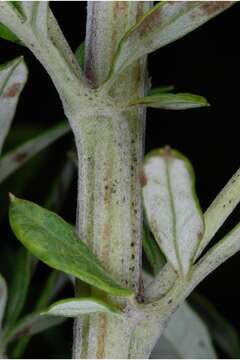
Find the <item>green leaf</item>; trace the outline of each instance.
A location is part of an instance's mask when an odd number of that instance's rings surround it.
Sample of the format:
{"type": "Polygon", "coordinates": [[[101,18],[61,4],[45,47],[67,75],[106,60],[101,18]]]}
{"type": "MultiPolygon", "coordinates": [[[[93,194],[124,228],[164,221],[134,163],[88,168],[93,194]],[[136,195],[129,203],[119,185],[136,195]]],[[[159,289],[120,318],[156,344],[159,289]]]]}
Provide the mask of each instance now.
{"type": "Polygon", "coordinates": [[[118,308],[99,299],[94,298],[90,297],[91,298],[71,298],[58,301],[51,305],[42,315],[48,315],[68,317],[74,317],[72,318],[78,317],[84,314],[87,314],[99,312],[104,312],[116,314],[121,314],[121,310],[118,308]]]}
{"type": "Polygon", "coordinates": [[[20,44],[22,44],[21,42],[14,33],[11,32],[7,27],[0,23],[0,38],[2,38],[9,41],[20,44]]]}
{"type": "Polygon", "coordinates": [[[0,275],[0,332],[1,334],[2,322],[5,310],[5,308],[7,300],[7,286],[5,281],[1,274],[0,275]]]}
{"type": "Polygon", "coordinates": [[[38,313],[32,313],[19,320],[11,329],[7,329],[3,334],[3,344],[7,344],[23,336],[32,336],[44,331],[52,327],[60,324],[66,320],[62,317],[43,316],[38,313]]]}
{"type": "Polygon", "coordinates": [[[149,93],[148,91],[148,96],[157,94],[162,93],[167,93],[172,91],[176,88],[174,86],[170,85],[168,86],[163,86],[155,88],[150,89],[149,93]]]}
{"type": "Polygon", "coordinates": [[[229,1],[161,1],[146,13],[124,36],[121,40],[115,55],[111,71],[109,76],[115,76],[142,57],[182,37],[200,26],[218,14],[230,7],[235,2],[229,1]]]}
{"type": "Polygon", "coordinates": [[[153,270],[154,275],[156,276],[162,268],[166,262],[166,259],[155,240],[151,234],[149,229],[147,225],[144,223],[143,232],[143,248],[147,258],[153,270]]]}
{"type": "Polygon", "coordinates": [[[158,93],[156,92],[152,95],[141,98],[136,99],[131,101],[129,105],[143,105],[148,107],[164,109],[169,110],[184,110],[189,109],[209,106],[209,104],[205,98],[201,96],[187,93],[169,94],[171,93],[162,93],[161,91],[158,93]]]}
{"type": "Polygon", "coordinates": [[[192,166],[186,158],[176,151],[166,147],[166,148],[153,151],[146,158],[144,162],[142,180],[143,178],[143,199],[149,226],[156,240],[162,251],[175,270],[182,276],[186,276],[191,266],[198,245],[204,230],[204,226],[201,212],[194,188],[194,179],[192,166]]]}
{"type": "Polygon", "coordinates": [[[31,275],[31,262],[32,258],[29,252],[24,249],[20,249],[20,250],[15,259],[15,264],[12,281],[9,286],[9,291],[8,302],[6,311],[5,326],[7,327],[11,327],[19,317],[25,303],[30,283],[31,275]]]}
{"type": "Polygon", "coordinates": [[[185,301],[172,317],[163,334],[152,353],[151,358],[175,358],[186,359],[191,358],[195,359],[199,358],[212,359],[216,359],[217,356],[213,347],[210,335],[207,328],[203,322],[199,317],[185,301]]]}
{"type": "Polygon", "coordinates": [[[56,214],[45,209],[29,201],[18,199],[12,195],[9,214],[11,227],[16,236],[30,252],[51,267],[74,276],[91,285],[101,289],[114,295],[124,296],[128,296],[132,295],[132,290],[123,288],[116,283],[103,268],[95,256],[90,251],[86,245],[76,235],[74,227],[67,223],[60,217],[56,214]]]}
{"type": "Polygon", "coordinates": [[[30,159],[48,146],[67,133],[70,129],[68,123],[62,123],[57,125],[56,125],[33,138],[20,145],[16,148],[12,150],[5,155],[0,159],[0,183],[3,181],[15,171],[19,168],[30,159]]]}
{"type": "Polygon", "coordinates": [[[21,92],[27,80],[27,74],[28,74],[26,66],[24,62],[23,57],[21,57],[1,66],[0,69],[0,154],[1,154],[4,141],[6,137],[12,122],[16,109],[21,92]]]}
{"type": "Polygon", "coordinates": [[[219,347],[229,358],[236,359],[240,358],[240,337],[236,329],[230,324],[226,318],[220,314],[216,307],[211,303],[203,296],[195,292],[191,296],[190,300],[192,305],[197,311],[208,327],[213,340],[219,347]]]}
{"type": "Polygon", "coordinates": [[[79,64],[82,69],[84,69],[85,57],[85,42],[82,42],[78,47],[75,52],[75,55],[79,64]]]}

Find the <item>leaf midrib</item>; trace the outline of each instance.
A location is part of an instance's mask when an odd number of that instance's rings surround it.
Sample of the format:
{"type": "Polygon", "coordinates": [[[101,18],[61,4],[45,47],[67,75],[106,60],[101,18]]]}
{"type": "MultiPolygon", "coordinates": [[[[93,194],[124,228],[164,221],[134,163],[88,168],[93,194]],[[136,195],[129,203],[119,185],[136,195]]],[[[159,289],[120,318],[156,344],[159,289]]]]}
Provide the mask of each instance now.
{"type": "Polygon", "coordinates": [[[173,242],[175,250],[177,260],[179,265],[179,269],[182,274],[182,267],[180,253],[178,245],[177,232],[176,225],[176,221],[177,217],[175,209],[174,198],[172,190],[171,178],[170,174],[169,165],[169,160],[166,156],[165,160],[166,172],[167,186],[169,197],[169,202],[172,214],[172,226],[173,242]]]}

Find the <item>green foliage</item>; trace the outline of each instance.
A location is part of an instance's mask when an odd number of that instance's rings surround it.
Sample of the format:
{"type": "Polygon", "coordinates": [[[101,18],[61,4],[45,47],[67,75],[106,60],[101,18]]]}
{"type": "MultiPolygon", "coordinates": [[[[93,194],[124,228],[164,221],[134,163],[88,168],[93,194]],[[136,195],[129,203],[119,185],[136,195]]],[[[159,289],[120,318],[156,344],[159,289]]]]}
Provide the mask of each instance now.
{"type": "Polygon", "coordinates": [[[206,6],[204,2],[198,1],[180,1],[168,2],[160,1],[141,18],[123,37],[119,45],[115,55],[111,71],[110,72],[110,76],[114,76],[118,74],[140,58],[178,39],[197,28],[212,18],[232,5],[235,2],[223,2],[213,1],[211,6],[206,6]]]}
{"type": "Polygon", "coordinates": [[[43,316],[38,312],[35,312],[27,315],[22,318],[16,322],[15,326],[8,329],[3,333],[3,343],[6,344],[16,340],[22,336],[32,336],[37,334],[53,326],[55,326],[63,322],[65,320],[61,317],[43,316]]]}
{"type": "Polygon", "coordinates": [[[85,44],[83,41],[79,46],[75,52],[75,55],[79,64],[82,69],[84,69],[85,57],[85,44]]]}
{"type": "Polygon", "coordinates": [[[7,328],[12,326],[16,321],[19,317],[24,306],[30,284],[32,259],[30,253],[24,249],[20,249],[16,257],[15,262],[15,266],[13,272],[13,276],[12,280],[9,285],[9,293],[7,306],[5,318],[5,325],[7,328]]]}
{"type": "Polygon", "coordinates": [[[147,224],[145,223],[144,222],[143,233],[143,247],[144,251],[153,271],[153,274],[156,276],[160,271],[165,264],[166,263],[166,259],[155,240],[150,231],[147,224]]]}
{"type": "Polygon", "coordinates": [[[110,304],[94,297],[88,298],[83,297],[81,298],[74,297],[76,298],[71,298],[57,301],[49,307],[46,311],[41,314],[48,315],[68,317],[74,317],[72,318],[78,317],[82,315],[87,314],[99,312],[105,312],[115,314],[121,314],[121,310],[114,306],[110,304]]]}
{"type": "Polygon", "coordinates": [[[11,32],[7,27],[0,23],[0,37],[6,40],[20,44],[21,44],[21,42],[14,33],[11,32]]]}
{"type": "Polygon", "coordinates": [[[121,296],[130,296],[133,292],[129,289],[124,289],[115,282],[102,267],[96,258],[82,241],[77,236],[73,227],[56,214],[45,209],[29,201],[18,199],[12,195],[9,215],[11,227],[17,237],[30,252],[51,267],[76,277],[96,287],[113,294],[121,296]]]}
{"type": "Polygon", "coordinates": [[[207,100],[202,96],[185,93],[173,94],[169,93],[165,93],[160,90],[159,92],[156,91],[151,95],[141,98],[135,99],[130,102],[130,105],[143,105],[148,107],[157,108],[168,110],[182,110],[196,108],[209,106],[207,100]]]}
{"type": "MultiPolygon", "coordinates": [[[[51,267],[62,272],[52,271],[33,305],[33,312],[21,317],[30,283],[32,258],[28,252],[21,250],[15,258],[14,270],[7,303],[7,286],[0,274],[0,355],[4,354],[6,346],[15,340],[14,355],[21,357],[31,336],[63,322],[63,317],[78,317],[84,314],[103,312],[121,317],[129,314],[119,309],[130,310],[130,314],[145,316],[144,310],[153,305],[152,310],[147,316],[152,316],[158,303],[137,305],[133,297],[133,291],[121,287],[103,267],[97,258],[77,236],[74,228],[56,214],[28,201],[22,200],[11,195],[10,224],[16,236],[30,252],[51,267]],[[94,297],[69,298],[55,302],[46,310],[52,300],[66,282],[67,275],[82,280],[92,293],[101,294],[100,298],[94,297]],[[120,302],[122,306],[113,305],[102,291],[117,296],[128,297],[120,302]],[[2,330],[1,323],[6,308],[4,325],[2,330]],[[46,315],[40,315],[44,309],[46,315]]],[[[143,188],[144,205],[150,228],[144,227],[143,247],[156,279],[152,279],[151,285],[155,290],[156,297],[165,295],[169,278],[163,285],[165,292],[161,292],[161,269],[170,269],[170,278],[186,284],[192,276],[201,279],[240,248],[239,236],[240,230],[239,224],[198,262],[193,264],[215,233],[239,201],[238,180],[234,178],[210,207],[203,218],[194,189],[193,171],[188,161],[176,151],[161,149],[149,155],[144,163],[143,188]],[[235,200],[225,209],[226,204],[232,196],[235,200]],[[156,294],[156,287],[159,283],[159,294],[156,294]]],[[[70,121],[78,144],[80,111],[93,113],[86,101],[90,92],[95,107],[101,114],[110,111],[103,100],[99,108],[99,93],[112,87],[107,85],[98,91],[92,91],[84,74],[85,44],[81,44],[73,55],[59,28],[47,2],[10,1],[0,3],[0,37],[13,42],[24,44],[34,53],[50,74],[62,100],[65,113],[70,121]]],[[[112,83],[122,71],[149,53],[185,35],[230,6],[233,2],[167,2],[159,3],[143,16],[123,37],[114,56],[107,83],[112,83]]],[[[182,357],[215,357],[208,332],[203,323],[185,303],[172,318],[162,338],[172,354],[182,357]],[[204,343],[204,349],[200,349],[200,343],[204,343]]],[[[0,154],[9,130],[20,95],[27,78],[27,70],[22,57],[0,67],[0,154]]],[[[23,143],[0,158],[0,183],[35,155],[69,131],[69,125],[62,123],[23,143]]],[[[127,111],[131,112],[131,106],[142,106],[173,110],[195,108],[209,105],[205,98],[187,93],[172,94],[173,86],[168,86],[150,90],[148,96],[135,98],[129,102],[127,111]]],[[[211,331],[216,341],[230,357],[239,354],[239,340],[234,332],[213,309],[206,306],[209,313],[211,331]]],[[[61,208],[73,176],[73,167],[68,162],[63,168],[61,175],[54,183],[45,206],[56,211],[61,208]]],[[[163,296],[164,309],[163,314],[165,325],[167,310],[172,314],[171,304],[175,299],[166,304],[163,296]]],[[[143,335],[147,338],[149,334],[144,328],[143,335]]],[[[140,347],[144,348],[144,337],[140,347]]],[[[162,317],[161,310],[157,317],[162,317]]]]}

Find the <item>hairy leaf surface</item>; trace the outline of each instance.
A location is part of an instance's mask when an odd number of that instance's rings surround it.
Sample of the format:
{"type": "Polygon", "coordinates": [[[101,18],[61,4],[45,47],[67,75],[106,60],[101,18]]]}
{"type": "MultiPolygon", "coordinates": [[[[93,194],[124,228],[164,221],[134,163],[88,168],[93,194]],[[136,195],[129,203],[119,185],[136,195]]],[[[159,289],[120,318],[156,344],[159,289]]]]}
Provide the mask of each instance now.
{"type": "Polygon", "coordinates": [[[154,151],[148,155],[144,163],[143,172],[143,194],[144,204],[149,225],[152,232],[158,244],[170,263],[178,273],[185,277],[188,272],[198,245],[204,230],[204,226],[201,212],[194,188],[194,184],[193,171],[191,165],[187,159],[177,152],[168,148],[165,148],[154,151]]]}
{"type": "Polygon", "coordinates": [[[214,305],[214,304],[209,302],[207,298],[199,294],[194,292],[191,296],[190,300],[193,307],[197,311],[208,327],[213,340],[223,352],[227,355],[232,359],[236,359],[240,358],[240,337],[237,330],[232,325],[218,310],[214,305]]]}
{"type": "Polygon", "coordinates": [[[12,122],[16,109],[20,94],[27,80],[27,70],[26,66],[22,57],[21,57],[5,64],[0,67],[0,153],[1,155],[3,144],[4,142],[12,122]]]}
{"type": "Polygon", "coordinates": [[[199,358],[216,359],[217,356],[213,347],[209,332],[205,324],[185,301],[172,317],[161,338],[153,351],[151,358],[178,358],[182,359],[191,358],[195,359],[199,358]]]}
{"type": "Polygon", "coordinates": [[[71,298],[58,301],[51,305],[42,315],[50,315],[68,317],[78,317],[84,314],[87,314],[99,312],[108,312],[115,314],[119,314],[122,312],[117,308],[112,305],[105,302],[101,300],[97,299],[90,297],[92,298],[71,298]]]}
{"type": "Polygon", "coordinates": [[[37,313],[32,313],[26,316],[21,319],[10,329],[9,330],[4,332],[3,336],[3,340],[5,344],[6,344],[23,336],[30,336],[35,335],[48,329],[54,326],[61,324],[65,319],[62,317],[43,316],[39,314],[41,313],[35,312],[37,313]]]}
{"type": "Polygon", "coordinates": [[[0,160],[0,183],[3,181],[15,171],[18,169],[30,159],[48,146],[64,135],[71,130],[67,123],[62,123],[58,124],[27,141],[5,154],[0,160]]]}
{"type": "Polygon", "coordinates": [[[156,50],[182,37],[200,26],[221,12],[225,10],[235,3],[231,1],[160,1],[139,20],[125,35],[122,39],[117,50],[111,72],[112,77],[143,56],[156,50]]]}

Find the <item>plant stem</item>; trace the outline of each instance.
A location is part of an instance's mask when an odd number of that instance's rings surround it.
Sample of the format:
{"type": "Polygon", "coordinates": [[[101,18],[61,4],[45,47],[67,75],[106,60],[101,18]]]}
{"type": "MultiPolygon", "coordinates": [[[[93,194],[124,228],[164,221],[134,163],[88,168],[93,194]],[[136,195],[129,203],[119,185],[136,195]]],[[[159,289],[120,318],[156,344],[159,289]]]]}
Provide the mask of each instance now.
{"type": "MultiPolygon", "coordinates": [[[[78,211],[77,225],[80,236],[100,259],[105,268],[121,283],[126,287],[131,287],[138,293],[141,281],[141,247],[142,225],[141,191],[139,177],[142,162],[145,125],[145,111],[137,109],[132,109],[121,112],[117,112],[103,116],[95,116],[81,122],[77,144],[79,163],[78,211]]],[[[103,83],[109,71],[114,52],[120,39],[128,28],[146,11],[150,4],[146,2],[89,2],[86,38],[86,73],[93,87],[97,87],[103,83]]],[[[75,322],[73,353],[73,358],[127,358],[131,335],[135,324],[128,319],[115,317],[101,314],[82,317],[75,322]]],[[[130,97],[144,94],[146,74],[145,58],[128,70],[115,82],[116,86],[110,89],[110,95],[113,102],[117,104],[122,102],[130,97]]],[[[77,292],[81,292],[81,288],[77,285],[77,292]]],[[[103,95],[103,103],[107,95],[103,95]]]]}

